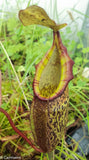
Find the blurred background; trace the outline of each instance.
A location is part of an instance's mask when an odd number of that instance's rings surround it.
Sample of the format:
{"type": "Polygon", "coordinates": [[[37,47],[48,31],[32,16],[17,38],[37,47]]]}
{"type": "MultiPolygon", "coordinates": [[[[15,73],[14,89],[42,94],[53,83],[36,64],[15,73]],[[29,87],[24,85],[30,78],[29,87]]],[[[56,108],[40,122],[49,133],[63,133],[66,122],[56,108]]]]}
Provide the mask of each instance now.
{"type": "Polygon", "coordinates": [[[3,21],[8,19],[9,18],[13,17],[13,15],[17,17],[18,19],[18,13],[20,9],[23,9],[30,5],[35,4],[39,5],[39,6],[44,8],[50,17],[56,21],[58,23],[66,23],[71,27],[72,31],[75,34],[70,38],[74,39],[76,34],[77,34],[75,25],[76,27],[77,25],[77,29],[82,31],[83,33],[84,31],[83,40],[84,46],[87,47],[89,43],[89,39],[87,35],[89,35],[89,0],[70,0],[64,1],[66,0],[44,0],[11,0],[13,1],[5,0],[1,0],[0,3],[0,26],[2,25],[3,21]]]}
{"type": "MultiPolygon", "coordinates": [[[[44,0],[46,1],[42,0],[12,0],[13,1],[5,0],[1,0],[0,3],[0,10],[1,18],[5,17],[7,15],[11,16],[10,12],[11,13],[13,12],[17,14],[20,9],[24,9],[25,8],[29,5],[36,4],[44,8],[51,18],[55,19],[57,23],[63,23],[65,22],[69,24],[72,20],[75,20],[78,24],[79,30],[82,26],[85,18],[84,14],[85,15],[88,15],[89,5],[89,0],[83,1],[85,0],[71,0],[73,1],[69,0],[65,1],[66,0],[44,0]],[[72,17],[73,15],[73,19],[72,17]]],[[[89,18],[87,16],[85,17],[89,18]]],[[[87,23],[87,25],[86,28],[88,25],[87,23]]],[[[88,21],[87,22],[88,24],[88,21]]]]}

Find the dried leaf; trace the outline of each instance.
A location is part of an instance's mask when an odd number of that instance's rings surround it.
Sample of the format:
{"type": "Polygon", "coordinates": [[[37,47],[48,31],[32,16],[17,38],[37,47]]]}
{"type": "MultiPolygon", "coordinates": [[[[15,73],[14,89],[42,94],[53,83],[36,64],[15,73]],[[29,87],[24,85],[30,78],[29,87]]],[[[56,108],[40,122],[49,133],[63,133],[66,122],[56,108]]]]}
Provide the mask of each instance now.
{"type": "Polygon", "coordinates": [[[0,139],[3,143],[3,141],[7,141],[8,139],[8,141],[11,140],[17,139],[19,136],[20,135],[14,135],[12,136],[0,137],[0,139]]]}
{"type": "Polygon", "coordinates": [[[66,26],[68,24],[64,23],[66,24],[57,25],[52,19],[51,20],[43,8],[40,7],[35,5],[33,5],[23,10],[20,10],[19,15],[19,17],[21,21],[23,24],[23,25],[27,26],[28,25],[36,24],[45,26],[50,28],[54,30],[55,31],[57,31],[62,28],[66,26]]]}

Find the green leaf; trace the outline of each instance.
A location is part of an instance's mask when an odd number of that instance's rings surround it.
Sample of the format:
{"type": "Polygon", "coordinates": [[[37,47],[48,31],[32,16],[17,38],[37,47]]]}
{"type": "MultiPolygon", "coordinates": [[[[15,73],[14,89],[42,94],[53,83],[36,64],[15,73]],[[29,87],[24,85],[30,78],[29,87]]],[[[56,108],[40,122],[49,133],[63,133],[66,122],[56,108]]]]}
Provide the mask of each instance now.
{"type": "Polygon", "coordinates": [[[79,49],[83,48],[83,43],[82,45],[81,43],[77,45],[77,49],[79,49]]]}
{"type": "Polygon", "coordinates": [[[89,47],[85,47],[87,48],[83,48],[82,51],[85,55],[87,53],[89,52],[89,47]]]}
{"type": "Polygon", "coordinates": [[[82,87],[86,86],[86,81],[78,80],[77,82],[77,86],[82,87]]]}
{"type": "Polygon", "coordinates": [[[82,61],[82,58],[80,57],[76,57],[75,60],[75,64],[80,65],[82,61]]]}

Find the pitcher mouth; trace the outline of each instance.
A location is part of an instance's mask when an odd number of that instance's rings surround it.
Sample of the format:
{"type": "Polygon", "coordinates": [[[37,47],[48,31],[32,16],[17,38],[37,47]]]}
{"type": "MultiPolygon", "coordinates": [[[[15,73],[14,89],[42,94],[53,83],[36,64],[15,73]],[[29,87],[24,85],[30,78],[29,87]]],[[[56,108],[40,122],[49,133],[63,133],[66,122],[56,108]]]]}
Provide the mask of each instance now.
{"type": "Polygon", "coordinates": [[[65,89],[68,83],[72,78],[73,80],[72,67],[74,63],[68,55],[66,47],[63,46],[60,35],[58,30],[66,26],[67,25],[66,23],[62,24],[56,24],[56,22],[50,18],[44,10],[40,7],[33,5],[23,10],[22,9],[19,13],[19,17],[24,26],[35,24],[37,24],[51,28],[53,31],[53,44],[52,46],[40,62],[36,67],[36,71],[34,80],[33,84],[34,96],[37,96],[39,99],[44,100],[52,100],[57,97],[61,95],[65,89]]]}
{"type": "Polygon", "coordinates": [[[56,98],[62,94],[70,80],[73,79],[72,68],[72,67],[74,63],[69,56],[67,52],[67,51],[66,47],[63,46],[60,35],[59,31],[55,32],[53,32],[53,44],[52,46],[40,62],[36,67],[36,72],[33,84],[34,93],[39,99],[44,100],[54,100],[52,99],[56,98]]]}

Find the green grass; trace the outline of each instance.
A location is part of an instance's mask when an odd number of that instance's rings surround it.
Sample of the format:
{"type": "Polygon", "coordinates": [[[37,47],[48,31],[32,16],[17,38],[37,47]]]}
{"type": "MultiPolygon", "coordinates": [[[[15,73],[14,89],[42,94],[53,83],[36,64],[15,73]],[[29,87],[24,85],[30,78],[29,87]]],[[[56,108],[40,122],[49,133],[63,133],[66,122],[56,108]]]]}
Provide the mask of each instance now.
{"type": "MultiPolygon", "coordinates": [[[[27,103],[33,100],[33,92],[32,85],[35,72],[35,65],[40,61],[43,56],[52,45],[52,31],[48,28],[36,26],[30,26],[26,27],[22,26],[21,22],[17,19],[16,15],[12,13],[13,17],[10,16],[11,13],[4,13],[9,16],[8,20],[5,20],[5,17],[2,16],[0,28],[0,69],[2,73],[2,107],[9,113],[15,124],[20,130],[24,132],[27,136],[32,138],[29,119],[29,112],[28,108],[31,105],[27,103]],[[20,111],[19,109],[20,106],[20,111]]],[[[69,87],[70,104],[69,107],[69,116],[68,125],[75,119],[76,115],[81,121],[81,123],[87,119],[88,130],[89,132],[89,112],[88,108],[89,104],[89,79],[82,77],[83,68],[85,67],[88,61],[87,57],[89,48],[84,48],[82,41],[82,32],[77,29],[77,33],[78,43],[74,40],[69,39],[68,37],[73,34],[69,25],[65,30],[65,34],[63,30],[61,33],[62,39],[68,50],[69,54],[75,63],[73,70],[74,74],[74,79],[70,82],[69,87]],[[77,47],[77,50],[74,49],[77,47]]],[[[23,157],[28,156],[32,154],[33,150],[21,137],[15,138],[14,137],[16,134],[12,129],[7,119],[1,112],[0,115],[0,154],[9,156],[12,154],[10,150],[7,154],[7,144],[15,154],[23,157]],[[11,136],[9,140],[7,142],[8,136],[11,136]]],[[[86,160],[86,155],[80,156],[76,153],[76,149],[74,150],[70,150],[63,140],[61,147],[58,146],[57,148],[60,152],[54,155],[56,159],[62,159],[62,155],[66,155],[66,160],[74,159],[86,160]]],[[[55,1],[54,16],[57,16],[57,5],[55,1]]],[[[43,154],[40,155],[36,156],[41,160],[43,159],[43,154]]],[[[30,5],[30,1],[28,1],[27,5],[30,5]]],[[[51,0],[50,4],[53,5],[51,0]]],[[[2,12],[6,12],[3,9],[2,12]]],[[[77,27],[75,24],[75,28],[77,27]]],[[[19,6],[19,0],[18,3],[19,6]]]]}

